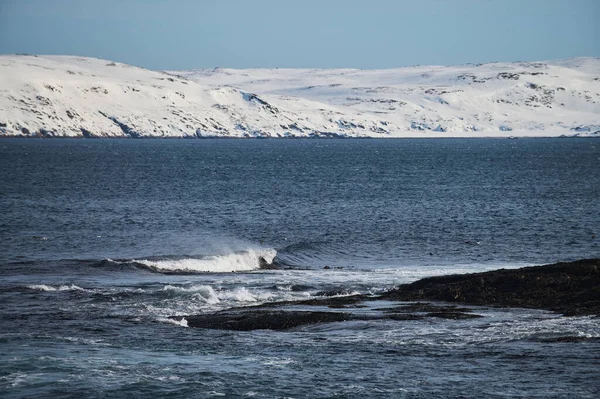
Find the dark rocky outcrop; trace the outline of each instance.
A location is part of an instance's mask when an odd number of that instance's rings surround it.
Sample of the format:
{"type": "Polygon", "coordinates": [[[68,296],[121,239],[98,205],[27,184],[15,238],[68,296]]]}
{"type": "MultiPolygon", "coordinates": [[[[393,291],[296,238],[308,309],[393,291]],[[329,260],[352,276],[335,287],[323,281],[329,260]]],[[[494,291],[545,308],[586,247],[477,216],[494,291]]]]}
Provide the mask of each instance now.
{"type": "Polygon", "coordinates": [[[125,135],[130,137],[133,138],[141,138],[142,134],[134,129],[134,128],[120,121],[115,117],[114,116],[110,116],[102,111],[98,111],[100,114],[113,122],[120,128],[125,135]]]}
{"type": "Polygon", "coordinates": [[[260,256],[258,260],[260,270],[261,269],[277,269],[279,268],[277,264],[274,262],[269,263],[264,257],[260,256]]]}
{"type": "MultiPolygon", "coordinates": [[[[264,329],[273,330],[285,330],[306,325],[348,321],[367,320],[417,320],[426,318],[463,319],[482,317],[471,313],[470,309],[458,308],[451,306],[436,306],[429,304],[421,304],[421,308],[408,305],[403,311],[403,306],[382,312],[374,312],[367,314],[360,314],[349,312],[332,311],[282,310],[264,309],[270,306],[261,305],[254,307],[239,308],[231,309],[211,314],[199,315],[186,317],[189,327],[243,331],[264,329]]],[[[322,303],[302,301],[295,304],[318,306],[322,303]]],[[[173,317],[174,320],[180,317],[173,317]]]]}
{"type": "Polygon", "coordinates": [[[284,330],[304,325],[322,323],[337,322],[357,319],[357,317],[349,313],[335,312],[303,311],[275,311],[255,310],[249,309],[245,311],[241,310],[220,312],[213,314],[202,315],[186,317],[189,327],[243,331],[263,329],[276,330],[284,330]]]}
{"type": "MultiPolygon", "coordinates": [[[[364,300],[365,296],[348,296],[350,297],[331,298],[261,304],[256,306],[230,309],[214,313],[187,317],[188,327],[245,331],[262,329],[275,330],[285,330],[306,325],[348,321],[367,320],[417,320],[427,318],[462,319],[482,317],[471,313],[472,309],[460,308],[453,306],[435,305],[424,303],[398,305],[398,307],[381,309],[368,313],[353,313],[349,311],[343,311],[295,310],[285,309],[286,306],[325,306],[331,308],[343,308],[350,309],[357,306],[356,302],[360,299],[364,300]]],[[[171,317],[176,320],[180,317],[171,317]]]]}
{"type": "Polygon", "coordinates": [[[319,306],[337,309],[338,308],[350,308],[361,307],[361,303],[368,300],[377,300],[379,297],[371,297],[362,294],[350,295],[346,295],[343,293],[337,294],[342,296],[331,296],[335,291],[331,292],[325,292],[317,293],[320,297],[302,300],[290,301],[269,302],[254,306],[257,308],[268,308],[289,306],[293,305],[310,306],[319,306]]]}
{"type": "Polygon", "coordinates": [[[377,309],[384,312],[389,318],[396,320],[410,320],[428,317],[459,320],[457,319],[465,319],[478,318],[483,316],[472,313],[472,309],[450,305],[443,305],[420,302],[405,304],[396,307],[377,309]]]}
{"type": "Polygon", "coordinates": [[[382,295],[382,299],[407,301],[422,300],[434,300],[487,306],[537,308],[560,312],[566,315],[600,315],[600,259],[589,259],[574,262],[507,270],[503,269],[481,273],[426,278],[407,285],[402,285],[391,291],[382,295]]]}
{"type": "Polygon", "coordinates": [[[391,320],[404,321],[431,318],[458,320],[482,317],[469,308],[449,304],[431,303],[422,301],[440,301],[482,306],[535,308],[556,311],[568,316],[591,315],[600,316],[600,259],[587,259],[573,262],[517,269],[503,269],[481,273],[432,277],[403,285],[378,296],[361,295],[329,296],[327,292],[320,293],[321,297],[298,301],[286,301],[260,304],[256,306],[230,309],[210,314],[186,316],[189,327],[245,331],[261,329],[284,330],[305,325],[356,320],[391,320]],[[382,300],[401,302],[384,308],[373,307],[375,301],[382,300]],[[354,312],[356,308],[368,307],[372,308],[366,312],[354,312]]]}
{"type": "Polygon", "coordinates": [[[82,127],[80,129],[82,133],[82,135],[86,138],[94,138],[95,136],[92,132],[82,127]]]}

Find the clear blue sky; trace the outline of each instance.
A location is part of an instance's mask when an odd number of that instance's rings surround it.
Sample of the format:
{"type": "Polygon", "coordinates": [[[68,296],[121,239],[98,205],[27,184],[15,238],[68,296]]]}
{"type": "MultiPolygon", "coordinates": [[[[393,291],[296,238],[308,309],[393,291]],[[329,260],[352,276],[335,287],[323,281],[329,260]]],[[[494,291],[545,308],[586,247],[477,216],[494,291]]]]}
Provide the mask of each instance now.
{"type": "Polygon", "coordinates": [[[0,0],[0,53],[64,54],[96,57],[128,63],[153,69],[182,69],[220,67],[242,68],[259,67],[317,67],[386,68],[419,64],[445,65],[497,61],[538,60],[585,56],[600,56],[600,0],[277,0],[0,0]]]}

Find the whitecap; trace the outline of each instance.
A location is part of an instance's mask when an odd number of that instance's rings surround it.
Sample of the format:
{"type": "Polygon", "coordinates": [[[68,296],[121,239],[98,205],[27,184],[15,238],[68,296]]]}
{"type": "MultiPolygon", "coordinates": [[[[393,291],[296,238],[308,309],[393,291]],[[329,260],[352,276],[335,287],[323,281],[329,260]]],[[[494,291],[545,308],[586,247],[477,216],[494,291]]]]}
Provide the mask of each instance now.
{"type": "Polygon", "coordinates": [[[27,288],[33,290],[49,292],[56,291],[88,291],[83,288],[72,284],[70,285],[65,285],[55,286],[40,284],[36,284],[34,285],[28,285],[27,288]]]}
{"type": "Polygon", "coordinates": [[[293,359],[289,358],[268,358],[262,362],[263,365],[272,366],[284,366],[297,363],[298,362],[293,359]]]}
{"type": "Polygon", "coordinates": [[[246,287],[242,287],[240,288],[236,288],[235,290],[222,293],[221,296],[229,300],[232,300],[238,302],[257,302],[258,300],[257,296],[249,291],[246,287]]]}
{"type": "Polygon", "coordinates": [[[172,324],[177,325],[183,327],[188,327],[188,321],[183,317],[182,316],[180,320],[178,320],[170,318],[158,318],[157,320],[164,323],[172,324]]]}
{"type": "Polygon", "coordinates": [[[189,287],[183,287],[168,285],[162,288],[165,291],[169,291],[185,293],[193,293],[192,298],[200,300],[209,304],[214,304],[219,303],[219,299],[215,291],[211,286],[203,285],[196,285],[189,287]]]}
{"type": "Polygon", "coordinates": [[[27,374],[19,372],[15,372],[5,376],[0,377],[0,381],[4,381],[7,382],[10,387],[16,387],[20,385],[27,380],[28,376],[27,374]]]}
{"type": "Polygon", "coordinates": [[[159,260],[143,259],[131,261],[135,263],[156,271],[163,272],[225,272],[250,271],[260,269],[261,265],[261,258],[269,264],[272,263],[277,253],[275,249],[253,249],[221,255],[214,255],[201,258],[167,259],[159,260]]]}

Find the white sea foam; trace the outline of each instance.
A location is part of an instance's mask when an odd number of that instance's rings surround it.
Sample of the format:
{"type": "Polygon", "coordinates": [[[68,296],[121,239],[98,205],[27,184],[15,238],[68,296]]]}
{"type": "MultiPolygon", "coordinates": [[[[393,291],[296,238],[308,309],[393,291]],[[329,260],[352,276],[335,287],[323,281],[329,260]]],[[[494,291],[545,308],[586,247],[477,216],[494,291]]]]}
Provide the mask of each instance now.
{"type": "Polygon", "coordinates": [[[249,250],[220,255],[215,255],[202,258],[189,258],[174,260],[151,260],[145,259],[133,261],[156,271],[171,272],[224,272],[247,271],[256,270],[260,268],[260,258],[262,258],[268,263],[272,263],[277,253],[275,249],[247,249],[249,250]]]}
{"type": "Polygon", "coordinates": [[[33,290],[43,291],[47,292],[58,291],[87,291],[83,288],[72,284],[70,285],[65,285],[55,286],[40,284],[37,284],[33,285],[28,285],[27,288],[33,290]]]}
{"type": "Polygon", "coordinates": [[[183,327],[188,327],[188,321],[183,317],[182,316],[180,320],[179,320],[168,318],[158,318],[158,321],[171,324],[177,325],[183,327]]]}
{"type": "Polygon", "coordinates": [[[226,396],[226,394],[224,393],[219,392],[212,390],[214,391],[210,391],[206,392],[208,395],[212,396],[216,396],[220,397],[222,396],[226,396]]]}
{"type": "Polygon", "coordinates": [[[57,339],[66,341],[85,345],[100,346],[107,346],[108,344],[104,342],[104,341],[100,339],[86,338],[82,337],[60,336],[56,336],[55,338],[57,339]]]}
{"type": "Polygon", "coordinates": [[[272,366],[284,366],[297,363],[298,362],[293,359],[289,358],[282,358],[270,357],[272,358],[268,358],[262,362],[263,365],[272,366]]]}
{"type": "Polygon", "coordinates": [[[13,387],[17,387],[22,384],[32,375],[28,374],[19,372],[15,372],[5,376],[0,377],[0,381],[2,381],[8,384],[8,386],[13,387]]]}
{"type": "MultiPolygon", "coordinates": [[[[192,298],[211,305],[217,304],[223,302],[227,303],[234,302],[262,302],[275,299],[291,299],[293,295],[277,295],[271,292],[262,290],[250,290],[245,287],[239,287],[232,289],[219,289],[215,290],[213,287],[205,285],[195,285],[187,287],[183,286],[178,286],[168,285],[163,287],[163,291],[170,291],[185,294],[190,293],[192,298]]],[[[303,293],[299,293],[295,296],[299,297],[303,296],[303,293]]]]}
{"type": "Polygon", "coordinates": [[[197,299],[209,304],[215,304],[220,302],[219,298],[214,290],[211,286],[201,285],[196,285],[189,287],[181,287],[170,285],[168,285],[163,288],[164,291],[169,291],[185,293],[193,293],[192,298],[197,299]]]}
{"type": "Polygon", "coordinates": [[[223,300],[227,300],[235,302],[257,302],[261,300],[267,300],[270,296],[266,293],[262,293],[262,295],[258,293],[253,293],[243,286],[234,290],[221,292],[220,296],[223,300]]]}

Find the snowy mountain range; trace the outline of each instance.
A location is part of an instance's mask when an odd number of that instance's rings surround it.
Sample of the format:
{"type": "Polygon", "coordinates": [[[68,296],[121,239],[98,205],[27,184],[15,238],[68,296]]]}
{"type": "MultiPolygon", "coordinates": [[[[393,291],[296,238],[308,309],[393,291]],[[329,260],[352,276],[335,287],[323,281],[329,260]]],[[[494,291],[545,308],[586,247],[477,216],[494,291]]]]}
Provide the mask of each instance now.
{"type": "Polygon", "coordinates": [[[446,67],[440,66],[419,66],[380,70],[334,69],[256,69],[240,70],[219,68],[187,71],[153,71],[129,65],[99,59],[65,56],[1,55],[0,60],[0,136],[168,137],[484,137],[577,135],[600,137],[600,58],[578,58],[544,62],[495,63],[446,67]]]}

